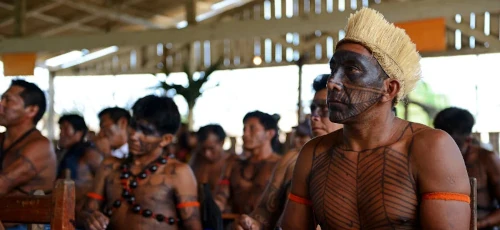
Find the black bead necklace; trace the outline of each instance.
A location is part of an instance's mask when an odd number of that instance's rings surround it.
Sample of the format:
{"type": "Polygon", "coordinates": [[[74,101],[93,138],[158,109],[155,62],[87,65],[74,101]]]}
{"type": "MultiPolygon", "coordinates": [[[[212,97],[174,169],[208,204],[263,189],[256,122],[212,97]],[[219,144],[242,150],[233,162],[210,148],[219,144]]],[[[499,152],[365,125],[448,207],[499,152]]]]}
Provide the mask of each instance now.
{"type": "Polygon", "coordinates": [[[133,190],[138,187],[139,181],[146,179],[148,175],[155,173],[160,165],[165,165],[168,160],[167,156],[162,155],[156,160],[151,163],[147,166],[137,175],[130,173],[130,162],[126,161],[120,167],[122,171],[120,178],[121,180],[121,184],[123,189],[121,197],[113,202],[112,208],[106,208],[105,213],[109,218],[112,214],[114,210],[120,208],[122,203],[126,201],[132,206],[131,211],[134,213],[141,215],[146,218],[153,218],[160,222],[165,222],[169,224],[169,225],[173,225],[180,220],[173,217],[166,217],[161,214],[154,214],[151,210],[147,209],[142,209],[141,205],[137,204],[133,190]]]}

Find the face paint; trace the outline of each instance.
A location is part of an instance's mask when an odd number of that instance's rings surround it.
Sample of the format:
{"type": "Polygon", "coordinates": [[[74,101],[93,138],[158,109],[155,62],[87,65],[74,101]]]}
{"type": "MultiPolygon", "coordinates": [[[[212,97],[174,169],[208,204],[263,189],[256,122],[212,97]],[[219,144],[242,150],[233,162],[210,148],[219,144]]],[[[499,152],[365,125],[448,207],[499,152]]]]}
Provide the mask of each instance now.
{"type": "Polygon", "coordinates": [[[340,50],[335,53],[330,62],[331,75],[327,83],[328,95],[328,101],[329,117],[332,122],[341,123],[362,113],[378,102],[383,95],[383,83],[385,79],[383,71],[375,59],[355,52],[344,50],[340,50]]]}
{"type": "Polygon", "coordinates": [[[155,151],[160,148],[160,144],[162,140],[160,134],[154,126],[143,121],[137,121],[134,119],[132,119],[129,125],[129,131],[128,129],[129,138],[128,142],[130,154],[135,155],[142,155],[149,154],[155,151]]]}

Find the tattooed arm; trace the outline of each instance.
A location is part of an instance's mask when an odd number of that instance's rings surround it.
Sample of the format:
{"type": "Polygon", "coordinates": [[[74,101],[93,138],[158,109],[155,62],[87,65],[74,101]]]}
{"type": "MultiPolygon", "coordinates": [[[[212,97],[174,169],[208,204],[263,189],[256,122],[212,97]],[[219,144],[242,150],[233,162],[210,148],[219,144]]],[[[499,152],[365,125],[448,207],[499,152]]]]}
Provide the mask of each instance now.
{"type": "MultiPolygon", "coordinates": [[[[450,194],[462,194],[468,196],[470,195],[470,186],[468,176],[463,158],[454,140],[447,134],[441,130],[427,129],[415,134],[412,147],[410,149],[415,166],[418,186],[420,195],[436,192],[450,194]]],[[[444,230],[448,229],[459,230],[468,230],[470,222],[470,207],[468,203],[462,201],[448,200],[422,199],[419,212],[420,212],[421,224],[422,229],[437,229],[444,230]]]]}
{"type": "Polygon", "coordinates": [[[33,180],[42,171],[49,167],[55,167],[55,155],[51,143],[45,138],[40,138],[31,142],[18,152],[16,154],[16,160],[1,171],[0,176],[0,196],[8,194],[13,189],[19,186],[21,186],[33,180]]]}
{"type": "Polygon", "coordinates": [[[258,227],[258,229],[274,229],[284,209],[284,206],[288,198],[287,199],[286,175],[289,167],[295,164],[298,154],[296,150],[292,150],[284,155],[277,164],[269,182],[262,196],[256,209],[249,216],[243,215],[241,216],[239,226],[244,229],[254,229],[248,224],[258,227]]]}
{"type": "Polygon", "coordinates": [[[92,188],[90,190],[91,193],[102,197],[102,199],[98,199],[89,197],[86,197],[86,201],[82,210],[77,217],[77,226],[84,226],[88,230],[104,230],[109,223],[109,219],[100,211],[105,201],[105,194],[106,178],[113,169],[118,160],[111,157],[103,160],[96,173],[94,179],[92,188]]]}
{"type": "Polygon", "coordinates": [[[195,204],[198,200],[197,182],[191,169],[187,164],[177,163],[176,169],[175,184],[175,195],[178,201],[177,208],[180,214],[180,218],[182,222],[183,229],[196,230],[202,230],[199,202],[197,206],[195,204]]]}
{"type": "MultiPolygon", "coordinates": [[[[486,159],[486,163],[488,183],[488,190],[494,192],[494,199],[500,200],[500,159],[497,153],[492,152],[480,149],[480,154],[484,154],[486,159]]],[[[478,228],[484,228],[496,226],[500,225],[500,210],[496,210],[484,218],[478,221],[478,228]]]]}
{"type": "MultiPolygon", "coordinates": [[[[292,182],[291,194],[310,200],[308,178],[311,170],[313,151],[314,153],[314,148],[323,138],[317,138],[306,143],[299,153],[294,170],[292,182]]],[[[312,207],[307,205],[291,201],[286,203],[281,226],[283,230],[298,230],[313,229],[313,218],[312,207]]]]}
{"type": "Polygon", "coordinates": [[[230,193],[230,187],[231,185],[229,180],[232,170],[233,167],[236,161],[236,159],[231,159],[233,160],[228,160],[227,166],[223,175],[220,179],[221,180],[217,186],[216,185],[214,201],[217,205],[221,211],[223,213],[226,208],[227,203],[230,198],[231,194],[230,193]],[[224,182],[225,183],[220,183],[220,182],[224,182]]]}

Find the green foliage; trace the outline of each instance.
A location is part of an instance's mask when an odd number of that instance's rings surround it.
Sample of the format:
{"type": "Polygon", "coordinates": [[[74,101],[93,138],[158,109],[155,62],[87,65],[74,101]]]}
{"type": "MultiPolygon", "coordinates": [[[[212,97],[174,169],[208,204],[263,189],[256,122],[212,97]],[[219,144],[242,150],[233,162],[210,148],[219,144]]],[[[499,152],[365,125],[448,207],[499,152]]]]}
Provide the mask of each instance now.
{"type": "Polygon", "coordinates": [[[413,92],[408,96],[408,100],[405,102],[399,103],[396,108],[397,109],[398,117],[405,118],[405,110],[408,109],[408,115],[407,119],[411,121],[428,125],[432,125],[433,119],[438,112],[443,109],[449,106],[449,102],[448,98],[444,95],[434,93],[429,85],[425,82],[421,81],[417,86],[413,92]]]}
{"type": "MultiPolygon", "coordinates": [[[[188,62],[183,65],[183,72],[187,75],[188,81],[188,86],[186,87],[182,85],[169,83],[165,81],[160,81],[157,87],[158,88],[162,89],[166,92],[172,89],[175,89],[177,95],[181,95],[186,101],[190,110],[195,106],[196,100],[200,97],[202,93],[201,89],[204,84],[208,81],[210,75],[214,72],[219,69],[223,62],[223,58],[219,58],[215,63],[211,65],[202,72],[200,74],[199,78],[195,80],[194,77],[194,72],[191,72],[188,62]]],[[[171,71],[164,67],[164,72],[168,77],[171,71]]]]}

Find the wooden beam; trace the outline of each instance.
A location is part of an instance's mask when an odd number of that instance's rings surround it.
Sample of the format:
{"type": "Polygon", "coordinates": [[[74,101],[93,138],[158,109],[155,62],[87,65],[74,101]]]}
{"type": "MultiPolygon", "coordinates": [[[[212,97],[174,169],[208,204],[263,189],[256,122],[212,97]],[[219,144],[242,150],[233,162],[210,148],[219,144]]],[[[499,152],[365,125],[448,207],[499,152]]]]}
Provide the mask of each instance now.
{"type": "MultiPolygon", "coordinates": [[[[63,36],[47,38],[37,38],[11,39],[0,42],[0,53],[13,52],[57,51],[79,49],[88,49],[111,46],[139,46],[158,43],[182,43],[205,40],[239,39],[251,37],[269,37],[283,35],[289,32],[310,33],[317,30],[332,31],[343,29],[349,16],[353,11],[346,11],[333,14],[325,13],[303,17],[284,18],[277,20],[259,20],[233,21],[214,24],[200,24],[182,29],[175,29],[153,30],[137,32],[117,32],[108,34],[76,36],[63,36]]],[[[439,17],[452,17],[458,14],[496,10],[500,10],[500,1],[482,0],[469,1],[465,0],[422,0],[397,3],[385,3],[371,6],[385,15],[388,20],[394,22],[418,20],[439,17]]]]}
{"type": "Polygon", "coordinates": [[[478,41],[484,43],[488,43],[489,47],[489,48],[496,49],[500,49],[500,41],[498,37],[490,34],[488,36],[484,34],[484,30],[476,29],[471,29],[469,25],[464,23],[457,23],[453,20],[449,20],[446,25],[449,29],[455,30],[459,30],[465,35],[470,36],[474,36],[477,42],[478,41]]]}
{"type": "Polygon", "coordinates": [[[26,4],[27,4],[26,0],[16,0],[15,2],[14,17],[15,21],[14,32],[14,36],[19,37],[23,37],[26,31],[26,25],[25,21],[26,15],[26,4]]]}
{"type": "Polygon", "coordinates": [[[101,7],[93,4],[87,3],[81,1],[53,0],[60,3],[65,4],[70,7],[85,11],[91,14],[99,15],[99,16],[121,21],[132,24],[141,25],[147,28],[152,28],[154,29],[165,28],[162,26],[154,23],[146,19],[138,17],[106,8],[101,7]]]}

